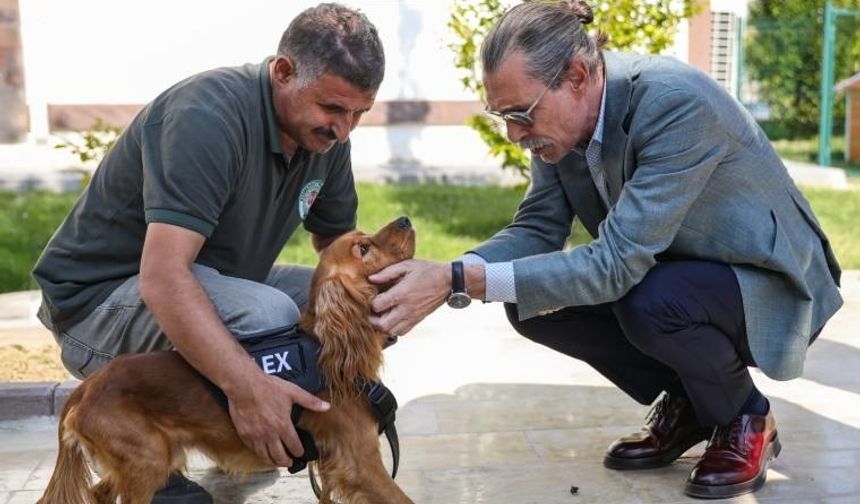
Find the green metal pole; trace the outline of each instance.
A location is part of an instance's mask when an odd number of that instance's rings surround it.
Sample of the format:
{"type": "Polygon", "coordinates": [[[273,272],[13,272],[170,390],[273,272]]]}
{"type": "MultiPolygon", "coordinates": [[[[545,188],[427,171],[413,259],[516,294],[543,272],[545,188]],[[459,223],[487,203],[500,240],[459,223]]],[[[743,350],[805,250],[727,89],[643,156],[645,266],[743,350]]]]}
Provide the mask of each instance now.
{"type": "Polygon", "coordinates": [[[834,78],[835,21],[832,4],[828,1],[825,6],[825,14],[823,32],[823,44],[821,90],[818,165],[829,166],[831,162],[831,150],[830,141],[832,126],[832,105],[834,78]]]}

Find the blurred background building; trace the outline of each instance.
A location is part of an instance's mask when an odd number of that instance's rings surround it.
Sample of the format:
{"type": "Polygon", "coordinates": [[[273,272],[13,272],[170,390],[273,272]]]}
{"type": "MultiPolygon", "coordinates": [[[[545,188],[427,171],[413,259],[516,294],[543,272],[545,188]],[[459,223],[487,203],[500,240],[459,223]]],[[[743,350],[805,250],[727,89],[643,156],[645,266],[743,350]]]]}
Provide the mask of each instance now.
{"type": "MultiPolygon", "coordinates": [[[[259,61],[274,52],[283,29],[298,12],[318,2],[305,0],[228,2],[156,0],[138,1],[92,0],[0,0],[0,141],[48,145],[65,132],[90,128],[97,119],[122,128],[141,107],[170,85],[194,73],[211,68],[259,61]]],[[[436,173],[443,179],[454,174],[476,173],[478,178],[501,176],[497,161],[486,155],[486,147],[464,121],[483,108],[477,97],[463,90],[459,80],[461,75],[454,66],[447,25],[451,1],[391,0],[342,0],[362,10],[377,25],[387,53],[386,76],[375,106],[352,136],[355,169],[383,176],[389,172],[407,173],[418,165],[423,173],[436,173]]],[[[675,44],[667,53],[706,71],[736,97],[741,90],[742,57],[739,49],[747,0],[700,0],[700,13],[680,25],[675,44]]]]}

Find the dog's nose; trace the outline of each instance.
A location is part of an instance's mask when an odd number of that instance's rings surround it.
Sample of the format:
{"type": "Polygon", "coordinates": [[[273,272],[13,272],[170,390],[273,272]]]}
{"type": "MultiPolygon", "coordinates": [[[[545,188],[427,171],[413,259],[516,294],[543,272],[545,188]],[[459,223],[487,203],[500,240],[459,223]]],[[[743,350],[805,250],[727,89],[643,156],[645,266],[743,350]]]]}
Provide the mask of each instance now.
{"type": "Polygon", "coordinates": [[[411,228],[411,222],[409,218],[405,216],[403,216],[396,220],[397,227],[403,230],[407,230],[411,228]]]}

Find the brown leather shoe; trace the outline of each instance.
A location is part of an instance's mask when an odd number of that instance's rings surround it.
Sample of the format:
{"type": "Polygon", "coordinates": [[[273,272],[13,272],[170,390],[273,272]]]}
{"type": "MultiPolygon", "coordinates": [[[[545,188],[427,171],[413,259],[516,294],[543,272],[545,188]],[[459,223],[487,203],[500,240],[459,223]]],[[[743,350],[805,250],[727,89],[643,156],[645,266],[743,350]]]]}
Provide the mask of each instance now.
{"type": "Polygon", "coordinates": [[[617,440],[610,446],[604,460],[604,467],[619,470],[648,469],[669,465],[691,447],[708,438],[714,429],[699,426],[690,401],[684,396],[674,397],[665,392],[662,397],[654,406],[649,414],[647,424],[641,431],[617,440]]]}
{"type": "Polygon", "coordinates": [[[764,416],[756,415],[740,415],[727,425],[716,428],[703,456],[691,472],[685,488],[685,493],[691,497],[704,498],[726,498],[757,491],[765,482],[769,462],[779,454],[781,447],[777,434],[776,424],[772,412],[764,416]]]}

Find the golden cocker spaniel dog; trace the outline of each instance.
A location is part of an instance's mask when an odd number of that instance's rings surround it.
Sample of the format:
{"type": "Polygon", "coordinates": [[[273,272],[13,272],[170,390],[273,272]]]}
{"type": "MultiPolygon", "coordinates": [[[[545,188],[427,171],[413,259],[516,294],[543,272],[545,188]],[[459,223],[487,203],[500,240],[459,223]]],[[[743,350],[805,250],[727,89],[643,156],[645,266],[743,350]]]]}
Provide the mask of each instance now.
{"type": "MultiPolygon", "coordinates": [[[[117,357],[78,386],[64,406],[59,423],[59,450],[56,466],[40,504],[115,503],[118,497],[123,504],[149,504],[155,491],[163,486],[171,472],[185,470],[187,450],[198,449],[228,474],[244,474],[272,468],[241,441],[228,414],[211,394],[206,381],[173,350],[117,357]],[[100,480],[93,486],[85,451],[99,469],[100,480]]],[[[303,411],[298,425],[312,434],[320,457],[315,463],[322,481],[321,502],[396,504],[412,502],[395,483],[382,463],[377,421],[367,400],[355,385],[360,379],[378,382],[383,348],[389,336],[369,324],[370,304],[378,289],[366,277],[388,265],[414,256],[415,234],[408,219],[401,217],[371,236],[355,230],[342,236],[323,250],[312,280],[310,302],[299,323],[302,330],[316,339],[320,346],[318,365],[326,385],[318,395],[332,404],[329,412],[303,411]]]]}

